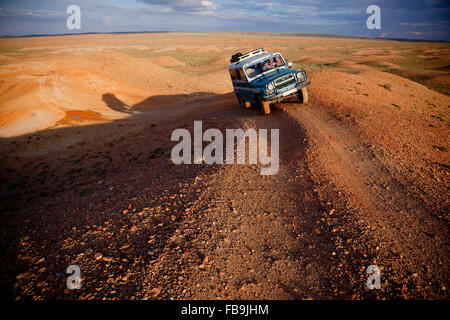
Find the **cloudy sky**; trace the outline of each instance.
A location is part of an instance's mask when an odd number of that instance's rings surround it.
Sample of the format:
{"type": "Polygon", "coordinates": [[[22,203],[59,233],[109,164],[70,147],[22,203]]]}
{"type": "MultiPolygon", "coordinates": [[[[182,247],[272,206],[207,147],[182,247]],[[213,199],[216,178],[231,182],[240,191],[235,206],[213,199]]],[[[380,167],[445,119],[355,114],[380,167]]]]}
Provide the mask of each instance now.
{"type": "Polygon", "coordinates": [[[223,31],[227,30],[242,31],[317,33],[353,36],[359,36],[439,40],[450,40],[450,0],[444,0],[0,0],[0,35],[56,34],[74,32],[66,27],[67,14],[66,10],[69,5],[76,4],[81,8],[81,32],[155,31],[223,31]],[[381,30],[367,30],[366,21],[369,16],[366,12],[368,5],[377,4],[381,9],[381,30]]]}

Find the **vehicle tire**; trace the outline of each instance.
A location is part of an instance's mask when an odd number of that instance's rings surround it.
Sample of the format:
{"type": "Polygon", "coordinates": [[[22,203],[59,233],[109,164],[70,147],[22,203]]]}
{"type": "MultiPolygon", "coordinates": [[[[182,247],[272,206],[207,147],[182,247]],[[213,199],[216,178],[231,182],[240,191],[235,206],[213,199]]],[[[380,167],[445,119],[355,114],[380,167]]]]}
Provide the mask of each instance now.
{"type": "Polygon", "coordinates": [[[241,107],[245,109],[250,108],[251,106],[250,102],[246,101],[243,100],[240,95],[237,95],[238,102],[241,107]]]}
{"type": "Polygon", "coordinates": [[[236,97],[238,101],[238,103],[242,108],[242,100],[240,95],[236,94],[236,97]]]}
{"type": "Polygon", "coordinates": [[[258,108],[260,109],[262,113],[266,115],[269,114],[270,114],[270,103],[268,101],[264,101],[261,97],[262,96],[258,96],[260,95],[256,96],[256,100],[258,108]]]}
{"type": "Polygon", "coordinates": [[[307,89],[305,86],[304,88],[300,88],[302,89],[298,92],[298,98],[300,103],[307,103],[309,99],[307,89]]]}

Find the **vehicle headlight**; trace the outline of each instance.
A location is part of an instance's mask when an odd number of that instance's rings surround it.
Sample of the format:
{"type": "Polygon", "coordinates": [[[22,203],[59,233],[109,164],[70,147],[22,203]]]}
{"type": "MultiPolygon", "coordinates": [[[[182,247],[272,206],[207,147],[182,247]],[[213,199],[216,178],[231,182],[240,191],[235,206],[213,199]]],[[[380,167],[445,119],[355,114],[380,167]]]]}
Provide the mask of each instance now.
{"type": "Polygon", "coordinates": [[[272,94],[275,90],[275,87],[273,82],[272,82],[267,85],[266,86],[266,91],[268,94],[272,94]]]}
{"type": "Polygon", "coordinates": [[[301,82],[306,81],[306,73],[301,71],[302,72],[298,72],[297,75],[297,79],[301,82]]]}

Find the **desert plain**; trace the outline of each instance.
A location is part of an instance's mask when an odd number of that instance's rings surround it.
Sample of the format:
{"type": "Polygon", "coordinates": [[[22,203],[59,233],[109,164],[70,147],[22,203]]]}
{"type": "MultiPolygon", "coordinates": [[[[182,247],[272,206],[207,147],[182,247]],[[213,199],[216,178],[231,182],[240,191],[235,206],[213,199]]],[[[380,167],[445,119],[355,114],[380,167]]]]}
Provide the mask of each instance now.
{"type": "Polygon", "coordinates": [[[278,34],[224,32],[202,33],[94,34],[0,39],[0,254],[1,264],[0,283],[2,295],[12,299],[447,299],[450,275],[449,250],[449,186],[450,44],[435,42],[417,42],[278,34]],[[173,129],[186,128],[192,132],[195,120],[201,120],[204,128],[280,129],[280,167],[277,175],[260,176],[260,165],[175,165],[170,161],[173,129]],[[264,116],[254,108],[244,110],[238,105],[228,72],[229,57],[235,53],[260,48],[280,52],[297,68],[306,70],[311,81],[308,104],[289,101],[273,106],[271,114],[264,116]],[[81,289],[71,290],[66,286],[68,265],[81,267],[81,289]],[[381,272],[381,289],[367,289],[367,267],[377,265],[381,272]]]}

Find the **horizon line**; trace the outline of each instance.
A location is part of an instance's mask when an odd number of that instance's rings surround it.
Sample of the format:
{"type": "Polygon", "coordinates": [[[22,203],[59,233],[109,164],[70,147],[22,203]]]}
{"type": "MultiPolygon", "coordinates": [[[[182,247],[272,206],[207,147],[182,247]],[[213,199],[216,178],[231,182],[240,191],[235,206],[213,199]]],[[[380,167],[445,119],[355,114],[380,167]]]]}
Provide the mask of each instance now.
{"type": "Polygon", "coordinates": [[[127,31],[105,32],[96,31],[90,32],[66,33],[44,34],[7,35],[0,35],[0,38],[20,38],[41,37],[64,36],[89,35],[90,34],[124,34],[167,33],[231,33],[254,34],[284,35],[299,36],[321,37],[342,38],[358,39],[381,40],[395,41],[412,42],[427,42],[450,43],[450,40],[434,40],[420,39],[398,38],[383,37],[383,38],[378,37],[358,36],[351,36],[331,34],[315,33],[287,32],[269,32],[247,31],[226,30],[224,31],[170,31],[164,30],[150,31],[147,30],[143,31],[127,31]]]}

